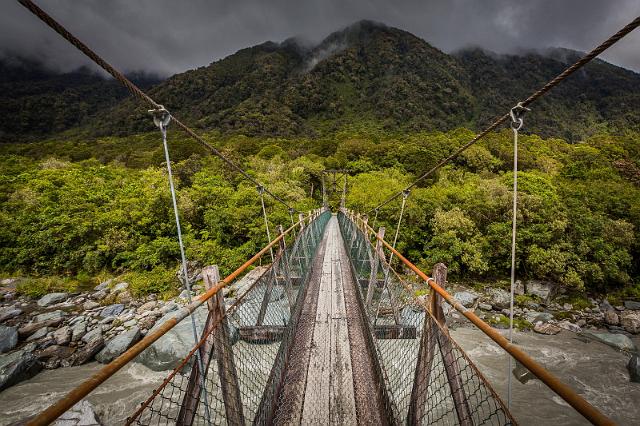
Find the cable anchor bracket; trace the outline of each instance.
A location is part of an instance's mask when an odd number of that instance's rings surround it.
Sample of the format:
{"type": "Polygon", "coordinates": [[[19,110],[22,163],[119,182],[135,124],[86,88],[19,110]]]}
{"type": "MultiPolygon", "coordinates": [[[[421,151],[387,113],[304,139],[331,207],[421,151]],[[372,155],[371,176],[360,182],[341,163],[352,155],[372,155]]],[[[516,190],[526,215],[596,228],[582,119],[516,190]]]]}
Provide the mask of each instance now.
{"type": "Polygon", "coordinates": [[[523,126],[524,122],[523,118],[525,113],[531,111],[531,109],[526,107],[522,105],[522,102],[518,102],[510,111],[509,113],[511,120],[511,125],[512,129],[516,130],[520,130],[523,126]]]}
{"type": "Polygon", "coordinates": [[[152,114],[154,123],[156,126],[162,130],[166,128],[171,120],[171,115],[168,110],[166,110],[164,106],[160,105],[159,108],[155,109],[148,110],[148,112],[152,114]]]}

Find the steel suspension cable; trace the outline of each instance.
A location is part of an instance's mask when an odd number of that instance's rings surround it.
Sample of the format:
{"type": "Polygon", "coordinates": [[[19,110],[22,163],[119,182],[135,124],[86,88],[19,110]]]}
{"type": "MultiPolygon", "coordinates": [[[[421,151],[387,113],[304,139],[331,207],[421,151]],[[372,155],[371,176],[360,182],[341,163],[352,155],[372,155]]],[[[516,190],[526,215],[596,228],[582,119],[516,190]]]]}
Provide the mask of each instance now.
{"type": "MultiPolygon", "coordinates": [[[[155,110],[166,110],[164,107],[156,102],[132,82],[127,77],[112,66],[55,20],[48,14],[30,0],[16,0],[22,5],[93,61],[126,87],[133,96],[147,103],[155,110]]],[[[219,158],[230,167],[256,186],[264,186],[239,166],[225,156],[217,149],[206,141],[185,124],[169,113],[173,122],[190,136],[219,158]]],[[[288,208],[291,208],[283,199],[265,188],[265,192],[273,198],[288,208]]]]}
{"type": "MultiPolygon", "coordinates": [[[[395,250],[403,217],[408,197],[410,195],[410,191],[407,190],[402,192],[403,198],[399,216],[398,221],[396,228],[392,246],[394,250],[395,250]]],[[[384,277],[384,282],[381,295],[383,294],[388,285],[389,275],[390,270],[394,255],[394,251],[391,251],[388,263],[384,277]]],[[[382,297],[381,297],[379,301],[377,306],[376,313],[375,322],[377,323],[382,297]]]]}
{"type": "MultiPolygon", "coordinates": [[[[531,95],[519,104],[523,107],[526,107],[548,92],[579,69],[588,63],[635,29],[640,25],[640,16],[639,16],[580,59],[531,95]]],[[[510,119],[510,113],[508,112],[498,118],[470,141],[456,150],[450,155],[439,162],[430,169],[421,175],[412,183],[403,190],[410,190],[422,181],[470,147],[505,122],[510,119]]],[[[368,213],[382,207],[402,195],[402,191],[400,191],[367,212],[368,213]]]]}
{"type": "MultiPolygon", "coordinates": [[[[518,138],[519,132],[523,125],[523,115],[529,109],[519,104],[510,110],[511,126],[513,131],[514,139],[513,170],[513,191],[512,214],[512,231],[511,254],[510,294],[509,325],[509,342],[513,343],[514,296],[515,290],[516,254],[517,218],[518,173],[518,138]]],[[[508,366],[507,375],[508,379],[507,402],[507,406],[510,411],[512,398],[512,358],[509,354],[508,359],[508,366]]]]}
{"type": "MultiPolygon", "coordinates": [[[[160,129],[162,136],[162,140],[166,163],[172,203],[177,231],[182,267],[184,286],[187,292],[187,299],[189,304],[192,304],[191,287],[188,274],[188,270],[182,235],[178,208],[170,158],[167,141],[167,125],[169,124],[171,117],[166,111],[158,111],[154,116],[154,122],[160,129]]],[[[204,402],[205,416],[208,425],[212,425],[211,420],[207,391],[204,381],[204,364],[201,357],[200,351],[197,351],[196,358],[201,374],[199,375],[200,379],[200,385],[204,394],[204,402]]],[[[193,335],[195,344],[199,342],[199,337],[195,320],[195,315],[190,315],[193,335]]]]}
{"type": "MultiPolygon", "coordinates": [[[[261,204],[264,221],[268,240],[267,244],[271,243],[270,228],[269,230],[268,217],[266,211],[266,209],[264,199],[264,191],[265,193],[264,187],[258,185],[257,189],[260,195],[261,204]]],[[[274,255],[273,250],[270,246],[270,256],[272,261],[272,265],[274,262],[274,255]]]]}

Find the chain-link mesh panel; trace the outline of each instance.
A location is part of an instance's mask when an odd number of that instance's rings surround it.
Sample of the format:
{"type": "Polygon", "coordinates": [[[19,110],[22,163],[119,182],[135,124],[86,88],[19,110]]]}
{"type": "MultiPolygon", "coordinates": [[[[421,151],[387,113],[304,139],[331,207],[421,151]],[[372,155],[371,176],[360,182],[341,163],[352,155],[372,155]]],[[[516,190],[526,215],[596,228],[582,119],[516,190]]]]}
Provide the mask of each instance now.
{"type": "Polygon", "coordinates": [[[502,425],[515,423],[502,401],[475,366],[447,332],[417,298],[414,291],[390,266],[381,248],[372,244],[367,236],[344,213],[339,213],[338,218],[346,249],[351,261],[352,272],[359,282],[360,298],[364,310],[368,316],[372,345],[375,350],[387,413],[392,423],[427,424],[502,425]]]}
{"type": "Polygon", "coordinates": [[[202,339],[181,363],[128,420],[128,424],[245,424],[249,423],[264,424],[270,422],[279,392],[291,342],[302,307],[302,297],[309,280],[310,268],[327,222],[332,215],[325,211],[303,229],[292,244],[279,250],[272,265],[247,289],[239,289],[234,302],[226,306],[220,292],[208,301],[209,312],[202,339]],[[200,375],[200,367],[206,372],[200,375]]]}

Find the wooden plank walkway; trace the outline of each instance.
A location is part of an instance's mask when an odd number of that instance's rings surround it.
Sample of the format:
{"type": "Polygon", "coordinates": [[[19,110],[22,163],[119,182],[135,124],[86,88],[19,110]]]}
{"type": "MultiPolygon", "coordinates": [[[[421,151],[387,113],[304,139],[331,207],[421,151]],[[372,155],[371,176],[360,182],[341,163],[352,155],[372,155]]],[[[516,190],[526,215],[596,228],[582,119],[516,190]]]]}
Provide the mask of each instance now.
{"type": "Polygon", "coordinates": [[[335,215],[329,222],[314,264],[314,270],[306,292],[302,313],[295,336],[276,422],[280,424],[385,424],[380,417],[380,405],[376,390],[377,383],[373,376],[373,363],[367,350],[356,293],[357,289],[351,275],[348,259],[335,215]]]}

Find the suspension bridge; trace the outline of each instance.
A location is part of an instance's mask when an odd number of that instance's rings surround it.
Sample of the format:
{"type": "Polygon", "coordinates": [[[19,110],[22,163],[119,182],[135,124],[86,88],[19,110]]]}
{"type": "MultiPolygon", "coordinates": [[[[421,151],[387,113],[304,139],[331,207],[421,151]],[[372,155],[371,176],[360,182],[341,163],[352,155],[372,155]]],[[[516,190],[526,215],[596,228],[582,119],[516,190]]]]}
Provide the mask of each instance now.
{"type": "MultiPolygon", "coordinates": [[[[511,359],[521,364],[592,424],[608,425],[614,422],[516,346],[510,336],[504,337],[446,292],[447,266],[435,264],[430,277],[395,249],[406,203],[412,188],[499,126],[509,121],[514,134],[514,169],[512,269],[512,304],[513,298],[517,194],[517,141],[525,112],[532,103],[640,25],[640,16],[491,124],[478,135],[417,178],[413,183],[362,215],[345,207],[347,170],[325,170],[336,188],[338,173],[345,178],[340,209],[334,213],[327,208],[324,184],[322,207],[308,212],[298,212],[157,103],[30,0],[17,1],[123,84],[136,97],[151,107],[155,124],[161,130],[184,268],[186,264],[167,142],[167,127],[171,121],[257,187],[269,244],[223,280],[214,265],[202,270],[206,291],[93,376],[26,423],[32,425],[45,425],[54,421],[182,321],[193,321],[194,347],[166,378],[128,417],[125,424],[233,425],[254,424],[413,424],[510,425],[518,423],[511,413],[511,359]],[[447,305],[461,314],[509,355],[509,386],[506,403],[448,331],[443,306],[447,305]],[[374,214],[374,227],[381,207],[402,196],[402,203],[392,243],[385,241],[385,228],[374,229],[369,223],[369,215],[374,214]],[[238,280],[258,261],[268,256],[271,263],[251,286],[232,300],[225,300],[222,289],[238,280]],[[270,196],[287,208],[292,224],[285,230],[280,226],[272,239],[263,197],[270,196]],[[199,329],[193,319],[196,309],[207,309],[205,326],[199,329]],[[415,277],[411,282],[403,278],[399,268],[415,277]]],[[[191,292],[188,278],[183,285],[191,292]]]]}

